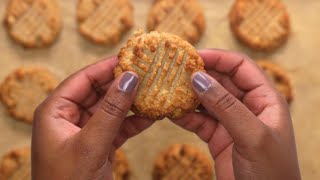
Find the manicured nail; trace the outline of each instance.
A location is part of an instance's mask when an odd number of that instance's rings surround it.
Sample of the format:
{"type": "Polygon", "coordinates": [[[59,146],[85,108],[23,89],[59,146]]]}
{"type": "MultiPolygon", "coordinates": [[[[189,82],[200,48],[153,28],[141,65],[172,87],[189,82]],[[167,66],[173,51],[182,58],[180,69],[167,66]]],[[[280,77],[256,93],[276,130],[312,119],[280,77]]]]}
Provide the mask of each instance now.
{"type": "Polygon", "coordinates": [[[212,85],[211,81],[209,80],[203,72],[197,72],[194,76],[192,82],[192,83],[196,90],[200,92],[201,93],[208,91],[209,89],[212,85]]]}
{"type": "Polygon", "coordinates": [[[119,86],[120,90],[126,93],[131,93],[134,89],[136,86],[138,82],[138,77],[135,75],[129,72],[126,72],[122,77],[122,78],[119,83],[119,86]]]}

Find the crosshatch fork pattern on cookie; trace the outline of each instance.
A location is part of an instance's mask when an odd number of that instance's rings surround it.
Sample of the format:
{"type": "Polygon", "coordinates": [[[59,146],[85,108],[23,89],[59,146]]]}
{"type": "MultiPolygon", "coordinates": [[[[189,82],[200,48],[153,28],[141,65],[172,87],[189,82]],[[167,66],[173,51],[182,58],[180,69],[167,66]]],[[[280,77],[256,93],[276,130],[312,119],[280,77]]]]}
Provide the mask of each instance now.
{"type": "MultiPolygon", "coordinates": [[[[140,86],[139,88],[143,90],[138,92],[138,98],[142,98],[146,101],[150,101],[153,99],[149,97],[158,97],[162,91],[169,92],[169,97],[166,99],[171,99],[174,93],[176,87],[179,83],[179,81],[182,77],[185,70],[184,66],[185,66],[188,57],[187,53],[183,50],[178,48],[174,49],[166,47],[164,42],[160,42],[155,52],[151,52],[150,50],[146,49],[143,57],[138,57],[134,62],[133,69],[142,77],[140,86]]],[[[166,107],[166,103],[164,102],[163,106],[166,107]]],[[[170,102],[169,100],[165,102],[170,102]]]]}
{"type": "Polygon", "coordinates": [[[196,17],[198,15],[194,12],[192,8],[185,8],[183,7],[187,5],[187,0],[180,0],[179,2],[171,12],[167,14],[167,15],[163,20],[155,29],[156,30],[162,32],[169,32],[173,34],[177,35],[181,37],[184,37],[186,32],[185,33],[186,29],[189,29],[193,27],[193,21],[196,17]]]}
{"type": "Polygon", "coordinates": [[[186,0],[180,0],[178,3],[164,18],[156,27],[155,29],[156,31],[165,32],[169,32],[178,36],[182,37],[186,36],[186,30],[195,28],[193,26],[193,21],[196,17],[197,15],[198,14],[193,11],[193,8],[185,8],[186,5],[187,7],[188,1],[186,0]]]}
{"type": "Polygon", "coordinates": [[[12,37],[19,42],[28,47],[40,46],[50,44],[56,37],[59,32],[61,27],[60,20],[60,16],[57,5],[55,1],[36,1],[26,2],[22,0],[18,1],[11,0],[9,4],[6,20],[6,25],[8,25],[9,31],[12,37]]]}
{"type": "Polygon", "coordinates": [[[277,2],[273,1],[272,3],[264,1],[260,2],[255,1],[251,4],[248,4],[248,9],[246,12],[244,20],[241,25],[240,27],[241,31],[245,34],[251,34],[249,35],[265,38],[268,40],[270,40],[274,39],[277,34],[280,34],[285,33],[285,30],[277,20],[283,13],[276,8],[275,6],[277,2]]]}

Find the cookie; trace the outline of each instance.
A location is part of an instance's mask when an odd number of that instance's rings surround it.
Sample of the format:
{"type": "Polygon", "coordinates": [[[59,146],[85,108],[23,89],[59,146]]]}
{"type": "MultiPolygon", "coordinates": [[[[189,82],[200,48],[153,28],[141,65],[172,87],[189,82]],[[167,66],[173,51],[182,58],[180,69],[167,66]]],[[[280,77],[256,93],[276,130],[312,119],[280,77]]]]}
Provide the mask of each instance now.
{"type": "Polygon", "coordinates": [[[132,28],[134,24],[133,15],[133,7],[129,0],[79,0],[77,11],[77,16],[79,24],[79,30],[82,35],[88,39],[98,44],[113,45],[119,42],[123,34],[128,31],[132,28]]]}
{"type": "Polygon", "coordinates": [[[210,160],[200,151],[196,148],[192,146],[183,144],[177,144],[170,147],[166,150],[160,154],[160,156],[156,160],[155,165],[153,171],[153,180],[212,180],[214,176],[213,166],[210,160]]]}
{"type": "Polygon", "coordinates": [[[258,50],[269,51],[274,49],[282,45],[288,38],[290,31],[290,23],[289,16],[285,7],[280,0],[236,0],[232,8],[229,16],[231,29],[236,37],[243,43],[254,49],[258,50]]]}
{"type": "Polygon", "coordinates": [[[288,103],[291,103],[293,99],[293,97],[292,86],[289,78],[285,70],[282,69],[282,68],[275,64],[267,60],[258,60],[257,62],[258,64],[267,74],[273,81],[274,82],[276,87],[281,94],[285,97],[288,103]]]}
{"type": "Polygon", "coordinates": [[[199,103],[196,95],[192,88],[191,81],[191,74],[198,71],[204,71],[204,64],[202,59],[198,54],[195,48],[187,42],[183,40],[179,37],[168,33],[153,32],[146,34],[142,32],[137,32],[134,37],[128,40],[127,44],[120,51],[118,55],[119,63],[115,70],[115,76],[117,77],[122,73],[126,71],[131,71],[136,72],[139,77],[139,84],[138,93],[134,102],[132,110],[138,115],[157,120],[167,117],[171,119],[175,119],[180,117],[187,113],[195,110],[199,103]]]}
{"type": "Polygon", "coordinates": [[[149,15],[147,21],[147,27],[149,31],[153,31],[166,32],[174,34],[179,36],[186,40],[192,44],[197,43],[200,39],[204,32],[206,27],[204,12],[198,0],[157,0],[154,4],[150,10],[149,15]]]}
{"type": "Polygon", "coordinates": [[[16,149],[12,150],[3,156],[0,167],[0,179],[3,180],[31,180],[31,153],[30,148],[19,148],[21,149],[16,149]]]}
{"type": "Polygon", "coordinates": [[[113,174],[114,180],[128,180],[130,175],[129,164],[128,165],[128,160],[125,154],[122,150],[117,150],[115,154],[115,158],[113,164],[113,174]]]}
{"type": "Polygon", "coordinates": [[[6,107],[8,111],[12,116],[18,120],[31,124],[33,120],[33,113],[36,108],[48,95],[57,85],[58,81],[54,75],[51,72],[44,68],[36,67],[20,67],[7,76],[3,83],[0,86],[0,99],[6,107]]]}
{"type": "Polygon", "coordinates": [[[8,4],[4,22],[7,28],[9,35],[17,42],[21,44],[25,47],[42,47],[47,46],[53,43],[56,39],[61,30],[62,25],[61,21],[61,17],[59,8],[55,0],[10,0],[8,4]]]}

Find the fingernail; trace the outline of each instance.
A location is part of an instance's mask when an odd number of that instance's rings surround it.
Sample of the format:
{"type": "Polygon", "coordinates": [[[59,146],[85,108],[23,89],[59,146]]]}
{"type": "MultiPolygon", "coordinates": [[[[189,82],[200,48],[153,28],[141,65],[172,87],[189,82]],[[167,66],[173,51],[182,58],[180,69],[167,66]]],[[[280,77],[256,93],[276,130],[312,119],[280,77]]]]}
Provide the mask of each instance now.
{"type": "Polygon", "coordinates": [[[208,91],[209,89],[212,85],[211,81],[207,78],[203,72],[197,72],[194,76],[192,82],[192,83],[196,90],[200,92],[201,93],[208,91]]]}
{"type": "Polygon", "coordinates": [[[131,93],[134,89],[136,86],[138,81],[138,77],[135,75],[129,72],[126,72],[123,76],[119,83],[119,86],[120,90],[126,93],[131,93]]]}

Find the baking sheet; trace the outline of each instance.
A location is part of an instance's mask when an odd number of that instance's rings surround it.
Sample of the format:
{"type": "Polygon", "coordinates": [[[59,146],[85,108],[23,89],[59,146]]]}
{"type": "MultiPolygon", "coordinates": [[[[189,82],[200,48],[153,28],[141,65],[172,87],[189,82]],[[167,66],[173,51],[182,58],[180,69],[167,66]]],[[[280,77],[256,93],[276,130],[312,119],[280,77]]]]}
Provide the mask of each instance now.
{"type": "MultiPolygon", "coordinates": [[[[225,48],[245,52],[255,59],[262,58],[268,58],[281,65],[288,70],[294,86],[295,99],[291,107],[298,149],[300,165],[303,178],[312,180],[320,178],[320,160],[317,152],[320,148],[320,109],[320,75],[319,71],[320,63],[320,56],[319,52],[320,44],[320,38],[318,34],[320,30],[320,21],[319,16],[320,0],[284,0],[290,13],[292,25],[292,32],[289,40],[285,46],[272,53],[259,53],[251,51],[241,45],[235,40],[230,31],[227,16],[233,1],[229,0],[200,0],[204,7],[208,26],[205,36],[197,46],[199,48],[225,48]]],[[[86,65],[104,57],[115,55],[119,49],[125,42],[130,33],[123,38],[122,42],[112,48],[100,47],[92,44],[79,35],[75,18],[76,0],[58,0],[61,7],[64,27],[58,41],[51,48],[36,50],[25,50],[9,39],[3,26],[0,26],[0,81],[14,69],[20,66],[34,64],[42,65],[47,67],[63,78],[86,65]]],[[[152,164],[157,154],[168,146],[175,143],[188,143],[197,146],[208,154],[207,145],[202,143],[198,137],[176,126],[167,120],[158,122],[138,136],[128,141],[123,147],[128,155],[133,173],[133,179],[151,179],[152,164]]],[[[0,155],[10,149],[30,144],[31,134],[31,126],[12,120],[5,111],[2,105],[0,105],[0,155]]],[[[147,12],[151,5],[153,0],[132,0],[135,10],[136,28],[145,28],[147,12]]],[[[0,0],[0,18],[3,19],[5,8],[8,0],[0,0]]]]}

